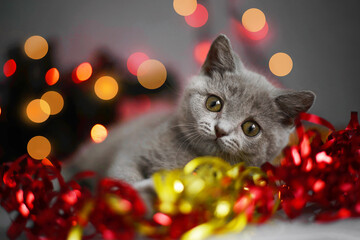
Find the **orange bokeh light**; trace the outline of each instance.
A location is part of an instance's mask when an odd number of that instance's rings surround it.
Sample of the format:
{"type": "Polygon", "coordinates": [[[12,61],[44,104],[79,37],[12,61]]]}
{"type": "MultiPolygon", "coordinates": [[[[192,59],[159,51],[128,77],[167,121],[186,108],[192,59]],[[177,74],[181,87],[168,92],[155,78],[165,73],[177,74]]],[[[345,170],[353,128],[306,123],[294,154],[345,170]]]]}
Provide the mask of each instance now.
{"type": "Polygon", "coordinates": [[[36,60],[43,58],[47,53],[48,51],[48,44],[46,40],[43,37],[39,36],[33,36],[29,38],[28,38],[25,43],[24,48],[26,55],[30,58],[36,60]]]}
{"type": "Polygon", "coordinates": [[[59,79],[59,72],[56,68],[52,68],[48,70],[45,76],[46,83],[50,86],[54,85],[55,84],[56,84],[59,79]]]}
{"type": "Polygon", "coordinates": [[[91,136],[92,140],[96,143],[99,143],[105,140],[107,136],[108,133],[106,128],[102,125],[101,124],[97,124],[93,126],[91,130],[91,136]]]}
{"type": "Polygon", "coordinates": [[[95,93],[100,99],[105,100],[110,100],[114,98],[117,94],[119,90],[119,87],[117,82],[113,77],[107,76],[102,76],[104,77],[100,77],[95,83],[94,88],[95,93]]]}
{"type": "Polygon", "coordinates": [[[242,17],[242,24],[248,31],[253,32],[257,32],[261,30],[265,25],[266,21],[266,18],[263,12],[260,10],[256,8],[251,8],[244,12],[243,16],[242,17]]]}
{"type": "Polygon", "coordinates": [[[185,16],[185,20],[188,25],[195,28],[202,27],[207,22],[208,18],[208,12],[204,5],[200,5],[202,4],[197,4],[197,7],[195,11],[191,15],[185,16]]]}
{"type": "Polygon", "coordinates": [[[208,53],[211,46],[211,42],[209,41],[204,41],[197,44],[194,49],[194,56],[196,61],[201,65],[204,63],[208,53]]]}
{"type": "Polygon", "coordinates": [[[8,77],[9,77],[15,73],[16,69],[16,62],[12,59],[11,59],[7,61],[6,62],[3,67],[3,71],[5,76],[8,77]]]}
{"type": "Polygon", "coordinates": [[[154,59],[150,59],[145,61],[139,66],[137,74],[138,80],[140,84],[144,87],[148,89],[156,89],[160,87],[165,83],[167,76],[167,72],[165,66],[159,61],[154,59]]]}
{"type": "Polygon", "coordinates": [[[32,121],[36,123],[41,123],[45,121],[49,118],[50,112],[50,108],[49,104],[45,101],[41,99],[36,99],[34,100],[33,100],[27,105],[26,112],[28,118],[32,121]]]}
{"type": "Polygon", "coordinates": [[[92,68],[91,64],[87,62],[83,62],[85,63],[81,63],[76,69],[76,76],[79,81],[84,81],[88,80],[91,76],[93,71],[92,68]]]}
{"type": "Polygon", "coordinates": [[[42,136],[36,136],[32,138],[31,138],[28,143],[27,145],[27,149],[30,156],[35,159],[40,160],[44,159],[45,158],[50,154],[51,150],[51,145],[48,139],[42,136]]]}
{"type": "Polygon", "coordinates": [[[291,58],[288,54],[281,52],[275,54],[270,58],[269,63],[269,67],[271,72],[275,75],[280,77],[288,75],[291,71],[293,67],[293,62],[291,58]]]}
{"type": "Polygon", "coordinates": [[[131,54],[128,59],[127,62],[127,67],[130,73],[134,75],[135,76],[137,76],[137,71],[140,65],[145,61],[149,59],[149,57],[144,53],[140,52],[136,52],[132,54],[131,54]]]}
{"type": "Polygon", "coordinates": [[[197,0],[174,0],[173,3],[173,7],[176,13],[177,13],[182,16],[186,16],[190,15],[196,10],[197,4],[197,0]]]}
{"type": "Polygon", "coordinates": [[[64,103],[63,97],[58,92],[54,91],[48,91],[42,95],[41,99],[47,102],[50,107],[50,115],[54,115],[57,114],[63,109],[64,103]]]}

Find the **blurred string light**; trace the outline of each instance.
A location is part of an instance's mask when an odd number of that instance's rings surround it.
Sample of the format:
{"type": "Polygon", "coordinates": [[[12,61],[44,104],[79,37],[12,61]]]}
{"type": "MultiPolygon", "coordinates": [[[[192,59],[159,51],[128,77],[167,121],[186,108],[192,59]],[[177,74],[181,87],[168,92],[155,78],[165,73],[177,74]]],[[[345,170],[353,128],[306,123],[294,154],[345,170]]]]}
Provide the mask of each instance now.
{"type": "Polygon", "coordinates": [[[243,16],[242,17],[242,24],[245,28],[247,30],[251,32],[257,32],[261,30],[265,25],[266,23],[266,19],[264,13],[260,10],[256,8],[251,8],[244,12],[243,16]]]}
{"type": "Polygon", "coordinates": [[[202,41],[195,46],[194,51],[194,57],[197,63],[198,62],[201,66],[204,63],[208,53],[211,45],[211,41],[202,41]]]}
{"type": "Polygon", "coordinates": [[[107,136],[108,133],[106,128],[102,125],[101,124],[97,124],[93,126],[91,130],[91,136],[92,140],[96,143],[99,143],[105,140],[107,136]]]}
{"type": "Polygon", "coordinates": [[[41,99],[36,99],[34,100],[33,100],[27,105],[26,112],[27,117],[33,122],[37,123],[41,123],[45,121],[49,118],[50,114],[50,108],[49,104],[45,101],[41,99]]]}
{"type": "Polygon", "coordinates": [[[62,95],[55,91],[49,91],[42,95],[41,99],[47,102],[50,107],[50,115],[54,115],[60,112],[62,109],[64,105],[64,101],[62,95]]]}
{"type": "Polygon", "coordinates": [[[208,19],[208,12],[206,8],[206,7],[201,4],[197,4],[196,10],[190,15],[184,17],[187,24],[192,27],[197,28],[201,27],[206,24],[206,23],[208,19]]]}
{"type": "Polygon", "coordinates": [[[1,117],[2,110],[0,106],[0,115],[1,117]]]}
{"type": "Polygon", "coordinates": [[[291,58],[288,54],[281,52],[275,54],[270,58],[269,63],[269,68],[271,72],[275,75],[280,77],[288,75],[291,71],[293,67],[293,62],[291,58]]]}
{"type": "Polygon", "coordinates": [[[58,72],[57,68],[52,68],[48,70],[45,76],[46,83],[50,86],[51,86],[57,83],[59,79],[59,70],[58,72]]]}
{"type": "Polygon", "coordinates": [[[29,155],[33,158],[39,160],[41,160],[45,158],[50,154],[51,150],[51,145],[48,139],[42,136],[36,136],[32,138],[31,138],[28,143],[27,146],[27,150],[29,155]]]}
{"type": "Polygon", "coordinates": [[[8,59],[10,60],[6,61],[3,67],[3,72],[6,77],[10,77],[11,76],[15,73],[16,69],[16,62],[12,59],[8,59]]]}
{"type": "Polygon", "coordinates": [[[190,15],[196,10],[197,4],[197,0],[174,0],[173,3],[173,7],[176,13],[177,13],[182,16],[186,16],[190,15]]]}
{"type": "Polygon", "coordinates": [[[145,61],[149,59],[149,58],[145,53],[141,52],[136,52],[132,54],[131,54],[128,59],[127,62],[127,67],[130,73],[134,75],[135,76],[137,76],[137,71],[140,65],[145,61]]]}
{"type": "Polygon", "coordinates": [[[86,62],[82,63],[77,67],[75,71],[76,73],[77,80],[81,81],[80,82],[88,80],[91,77],[92,73],[92,67],[90,63],[89,62],[86,62]]]}
{"type": "Polygon", "coordinates": [[[24,48],[26,54],[29,58],[37,60],[42,58],[47,54],[48,50],[48,44],[46,40],[43,37],[39,36],[33,36],[29,38],[28,38],[25,43],[24,48]]]}
{"type": "Polygon", "coordinates": [[[145,88],[150,89],[156,89],[160,87],[165,83],[167,76],[167,72],[165,66],[159,61],[154,59],[150,59],[145,61],[139,66],[137,73],[138,80],[141,85],[145,88]]]}
{"type": "Polygon", "coordinates": [[[112,77],[108,76],[102,76],[104,77],[100,77],[95,83],[94,88],[95,93],[100,99],[105,100],[110,100],[114,98],[117,95],[119,88],[117,81],[112,77]]]}

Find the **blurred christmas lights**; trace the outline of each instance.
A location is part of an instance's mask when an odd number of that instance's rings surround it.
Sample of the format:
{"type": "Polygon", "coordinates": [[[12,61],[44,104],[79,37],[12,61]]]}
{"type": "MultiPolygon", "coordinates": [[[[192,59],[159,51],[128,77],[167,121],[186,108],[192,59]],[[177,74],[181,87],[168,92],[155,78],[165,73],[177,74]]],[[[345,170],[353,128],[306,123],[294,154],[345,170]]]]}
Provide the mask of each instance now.
{"type": "Polygon", "coordinates": [[[49,118],[50,112],[50,108],[49,104],[45,101],[41,99],[36,99],[34,100],[33,100],[27,105],[26,112],[28,118],[33,122],[37,123],[41,123],[45,121],[49,118]]]}
{"type": "Polygon", "coordinates": [[[28,143],[27,146],[27,150],[30,156],[35,159],[40,160],[44,159],[45,158],[50,154],[51,150],[51,145],[48,139],[42,136],[36,136],[32,138],[31,138],[28,143]]]}
{"type": "Polygon", "coordinates": [[[82,63],[76,68],[76,76],[78,80],[82,82],[87,80],[91,77],[92,73],[92,67],[90,63],[86,62],[82,63]]]}
{"type": "Polygon", "coordinates": [[[182,16],[186,16],[190,15],[196,10],[197,4],[197,0],[174,0],[173,3],[173,7],[176,13],[177,13],[182,16]]]}
{"type": "Polygon", "coordinates": [[[197,44],[194,49],[194,57],[197,62],[201,65],[203,64],[209,51],[211,45],[211,41],[204,41],[197,44]]]}
{"type": "Polygon", "coordinates": [[[266,23],[266,19],[264,13],[260,10],[256,8],[252,8],[245,11],[245,12],[242,17],[242,24],[245,28],[247,30],[251,32],[257,32],[261,30],[265,25],[266,23]]]}
{"type": "Polygon", "coordinates": [[[144,87],[148,89],[156,89],[160,87],[165,83],[167,76],[167,72],[165,66],[159,61],[154,59],[150,59],[145,61],[139,66],[137,74],[138,80],[140,84],[144,87]]]}
{"type": "Polygon", "coordinates": [[[112,77],[108,76],[105,76],[101,77],[95,82],[94,89],[95,92],[98,97],[103,100],[108,100],[112,99],[117,95],[119,88],[117,81],[112,77]]]}
{"type": "Polygon", "coordinates": [[[145,61],[149,59],[149,57],[144,53],[140,52],[136,52],[132,54],[131,54],[128,59],[127,62],[127,67],[130,73],[134,75],[135,76],[137,76],[137,71],[140,65],[145,61]]]}
{"type": "Polygon", "coordinates": [[[64,101],[62,95],[55,91],[49,91],[42,95],[41,99],[47,102],[50,107],[50,115],[54,115],[60,112],[62,109],[64,105],[64,101]]]}
{"type": "Polygon", "coordinates": [[[269,68],[271,72],[275,75],[280,77],[288,75],[291,71],[293,67],[293,62],[291,58],[288,54],[281,52],[275,54],[270,58],[269,63],[269,68]]]}
{"type": "Polygon", "coordinates": [[[8,62],[7,60],[3,67],[3,72],[6,77],[10,77],[11,76],[15,73],[16,69],[16,63],[13,59],[9,59],[8,62]]]}
{"type": "Polygon", "coordinates": [[[195,11],[190,15],[184,17],[187,24],[192,27],[196,28],[201,27],[206,24],[206,23],[208,19],[208,12],[206,8],[206,7],[201,4],[197,4],[197,7],[195,11]]]}
{"type": "Polygon", "coordinates": [[[43,58],[47,53],[48,51],[48,44],[46,40],[43,37],[39,36],[33,36],[29,38],[28,38],[25,43],[24,48],[26,55],[30,58],[36,60],[43,58]]]}
{"type": "Polygon", "coordinates": [[[59,79],[59,72],[56,68],[52,68],[48,70],[45,76],[46,83],[50,86],[51,86],[57,83],[59,79]]]}
{"type": "Polygon", "coordinates": [[[91,132],[90,134],[92,139],[95,143],[99,143],[105,140],[107,136],[108,133],[106,128],[102,125],[101,124],[97,124],[92,127],[91,132]]]}

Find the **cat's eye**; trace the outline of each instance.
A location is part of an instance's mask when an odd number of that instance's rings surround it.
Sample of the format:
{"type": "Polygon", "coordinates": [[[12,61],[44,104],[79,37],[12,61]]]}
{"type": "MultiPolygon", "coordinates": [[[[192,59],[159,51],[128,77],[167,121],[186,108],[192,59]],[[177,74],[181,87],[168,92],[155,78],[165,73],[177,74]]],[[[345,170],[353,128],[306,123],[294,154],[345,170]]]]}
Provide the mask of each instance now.
{"type": "Polygon", "coordinates": [[[245,134],[246,135],[250,137],[253,137],[257,135],[260,131],[260,126],[254,121],[248,121],[242,124],[242,129],[245,134]]]}
{"type": "Polygon", "coordinates": [[[223,103],[222,105],[222,100],[218,97],[214,95],[212,95],[208,97],[205,104],[207,109],[210,111],[214,112],[218,112],[221,111],[222,107],[223,103]]]}

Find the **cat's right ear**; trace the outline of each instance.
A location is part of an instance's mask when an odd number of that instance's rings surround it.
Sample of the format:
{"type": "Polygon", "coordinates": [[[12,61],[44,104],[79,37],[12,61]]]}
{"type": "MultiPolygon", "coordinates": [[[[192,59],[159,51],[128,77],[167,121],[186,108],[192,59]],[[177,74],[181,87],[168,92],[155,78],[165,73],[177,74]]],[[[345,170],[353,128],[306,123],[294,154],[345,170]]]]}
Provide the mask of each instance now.
{"type": "Polygon", "coordinates": [[[206,75],[212,77],[215,72],[221,75],[225,72],[235,72],[237,69],[240,61],[236,55],[232,50],[231,44],[229,39],[225,35],[221,34],[214,40],[211,46],[206,59],[201,69],[201,72],[206,75]]]}

